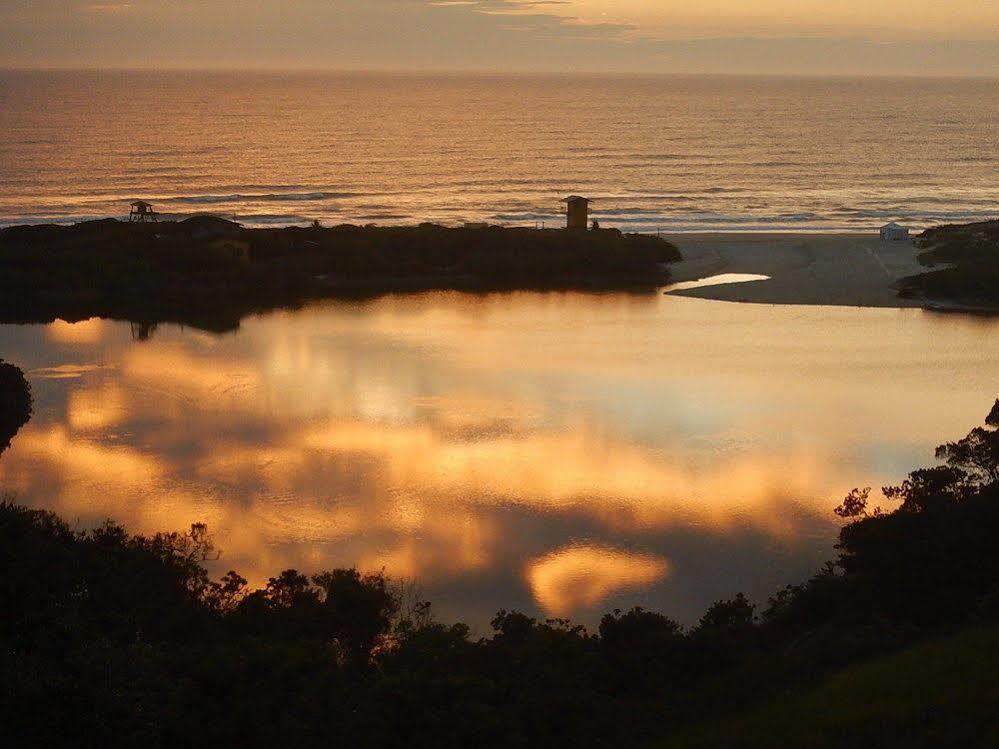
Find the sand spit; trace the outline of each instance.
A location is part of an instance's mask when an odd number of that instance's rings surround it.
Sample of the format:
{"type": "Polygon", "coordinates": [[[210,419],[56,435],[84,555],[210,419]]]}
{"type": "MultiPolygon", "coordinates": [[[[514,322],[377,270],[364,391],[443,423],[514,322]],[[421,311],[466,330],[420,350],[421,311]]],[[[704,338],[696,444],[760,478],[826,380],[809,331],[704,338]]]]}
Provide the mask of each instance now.
{"type": "Polygon", "coordinates": [[[673,234],[666,238],[680,248],[685,260],[670,266],[673,282],[680,283],[720,274],[755,274],[769,277],[764,280],[668,290],[668,294],[706,299],[755,303],[880,307],[920,307],[920,300],[899,298],[894,285],[900,278],[928,270],[916,261],[917,250],[911,241],[883,242],[875,235],[854,234],[673,234]]]}

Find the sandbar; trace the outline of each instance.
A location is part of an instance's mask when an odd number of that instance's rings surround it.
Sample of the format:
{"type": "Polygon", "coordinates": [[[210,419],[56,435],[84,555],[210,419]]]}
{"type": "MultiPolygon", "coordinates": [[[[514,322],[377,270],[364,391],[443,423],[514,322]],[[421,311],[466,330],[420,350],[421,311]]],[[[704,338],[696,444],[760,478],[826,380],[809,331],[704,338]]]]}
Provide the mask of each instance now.
{"type": "Polygon", "coordinates": [[[900,278],[928,271],[915,260],[918,250],[912,241],[882,241],[877,234],[744,234],[706,233],[663,235],[680,249],[685,260],[670,265],[671,281],[681,283],[723,274],[750,274],[768,276],[765,280],[666,290],[671,295],[745,303],[883,307],[922,307],[920,300],[899,298],[895,284],[900,278]]]}

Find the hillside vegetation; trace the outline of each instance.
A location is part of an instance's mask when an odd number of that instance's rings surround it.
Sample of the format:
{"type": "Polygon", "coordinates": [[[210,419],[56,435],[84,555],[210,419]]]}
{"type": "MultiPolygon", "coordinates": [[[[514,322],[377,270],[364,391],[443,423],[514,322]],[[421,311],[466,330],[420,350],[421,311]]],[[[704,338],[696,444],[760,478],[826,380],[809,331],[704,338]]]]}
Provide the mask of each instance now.
{"type": "Polygon", "coordinates": [[[965,749],[991,749],[999,745],[999,626],[977,629],[914,646],[902,652],[843,669],[803,692],[793,691],[743,715],[685,731],[657,745],[661,749],[771,749],[843,749],[893,747],[912,749],[932,749],[961,746],[965,749]]]}

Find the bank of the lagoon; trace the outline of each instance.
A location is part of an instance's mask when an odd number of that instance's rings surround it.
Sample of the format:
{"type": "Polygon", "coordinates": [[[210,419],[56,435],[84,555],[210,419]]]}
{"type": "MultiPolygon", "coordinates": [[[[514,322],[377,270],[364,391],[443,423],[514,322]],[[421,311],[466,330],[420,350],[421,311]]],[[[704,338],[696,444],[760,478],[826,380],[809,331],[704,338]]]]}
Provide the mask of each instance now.
{"type": "Polygon", "coordinates": [[[9,447],[11,439],[16,435],[18,431],[29,419],[32,411],[32,403],[30,386],[23,373],[18,367],[5,361],[0,357],[0,454],[9,447]]]}
{"type": "Polygon", "coordinates": [[[173,321],[212,330],[235,329],[248,314],[281,307],[294,308],[310,300],[446,289],[483,292],[498,290],[649,290],[670,283],[666,293],[706,299],[774,304],[950,309],[994,308],[997,302],[992,291],[994,223],[932,229],[914,240],[884,241],[872,232],[848,234],[754,233],[659,235],[624,234],[616,229],[580,230],[510,228],[482,225],[452,228],[431,224],[406,227],[353,226],[255,229],[206,215],[178,222],[127,223],[114,220],[87,222],[67,227],[47,225],[0,229],[0,321],[17,322],[77,321],[97,317],[128,320],[147,326],[173,321]],[[960,260],[959,267],[938,270],[934,265],[960,260]],[[719,282],[690,284],[716,276],[719,282]]]}
{"type": "Polygon", "coordinates": [[[451,228],[430,224],[407,227],[351,226],[266,229],[251,229],[215,216],[201,216],[181,221],[122,222],[112,219],[63,226],[47,225],[11,227],[0,231],[0,322],[51,322],[58,318],[73,321],[101,317],[145,323],[177,322],[215,330],[232,329],[250,312],[300,305],[308,300],[429,289],[495,290],[500,289],[612,289],[654,288],[669,279],[668,264],[681,259],[674,246],[655,236],[624,234],[616,229],[571,231],[497,227],[451,228]]]}
{"type": "Polygon", "coordinates": [[[908,298],[931,300],[930,306],[941,311],[998,314],[999,310],[999,220],[960,225],[946,225],[929,229],[918,238],[917,243],[921,251],[918,260],[926,267],[923,272],[904,279],[900,283],[901,294],[908,298]]]}

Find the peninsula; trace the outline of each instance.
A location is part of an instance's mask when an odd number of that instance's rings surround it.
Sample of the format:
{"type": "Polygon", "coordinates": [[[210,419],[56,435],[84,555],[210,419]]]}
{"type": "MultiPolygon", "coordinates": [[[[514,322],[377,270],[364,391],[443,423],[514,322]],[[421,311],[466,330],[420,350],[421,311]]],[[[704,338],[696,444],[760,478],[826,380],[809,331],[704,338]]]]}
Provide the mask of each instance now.
{"type": "Polygon", "coordinates": [[[658,287],[669,280],[668,265],[682,258],[674,245],[655,236],[624,234],[615,229],[555,230],[485,226],[450,228],[432,224],[405,227],[351,226],[250,229],[214,216],[199,216],[181,221],[129,222],[108,219],[67,226],[48,225],[12,227],[0,230],[0,323],[45,323],[58,318],[73,321],[96,316],[147,323],[176,322],[216,331],[234,329],[245,315],[323,298],[376,295],[389,292],[443,289],[478,291],[513,289],[555,290],[560,289],[617,290],[658,287]]]}

